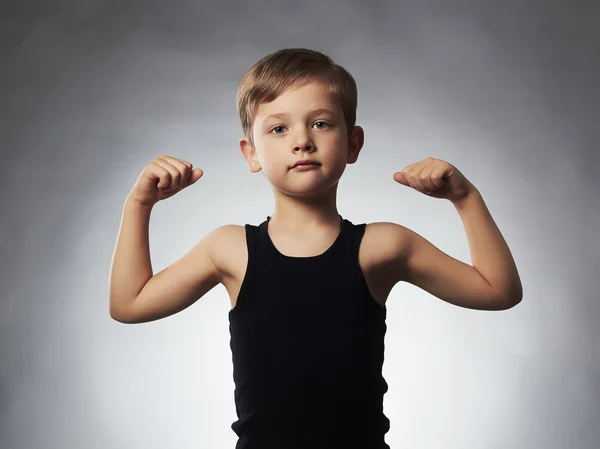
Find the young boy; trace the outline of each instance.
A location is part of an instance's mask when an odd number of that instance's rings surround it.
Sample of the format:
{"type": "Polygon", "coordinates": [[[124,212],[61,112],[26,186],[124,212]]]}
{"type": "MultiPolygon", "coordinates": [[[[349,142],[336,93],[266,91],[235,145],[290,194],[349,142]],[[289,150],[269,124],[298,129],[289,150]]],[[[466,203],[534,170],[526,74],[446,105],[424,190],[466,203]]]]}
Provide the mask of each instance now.
{"type": "Polygon", "coordinates": [[[154,205],[197,181],[204,173],[188,162],[169,156],[158,157],[143,170],[126,200],[110,273],[110,316],[123,323],[140,323],[167,317],[190,306],[221,282],[232,300],[229,314],[237,420],[231,426],[239,438],[236,449],[339,448],[383,449],[390,422],[383,412],[383,398],[388,386],[382,375],[387,297],[398,281],[410,282],[444,301],[466,308],[485,310],[505,310],[521,302],[522,287],[515,263],[478,190],[452,164],[433,158],[423,159],[392,175],[394,180],[433,197],[447,199],[454,204],[465,227],[474,266],[453,259],[413,231],[392,222],[354,224],[337,213],[336,189],[347,164],[355,164],[364,142],[363,128],[355,126],[357,91],[353,76],[322,53],[305,49],[284,49],[263,58],[244,75],[238,90],[238,110],[245,136],[240,140],[240,149],[252,173],[262,172],[272,186],[276,210],[259,225],[224,225],[209,233],[179,260],[153,276],[149,251],[149,216],[154,205]]]}

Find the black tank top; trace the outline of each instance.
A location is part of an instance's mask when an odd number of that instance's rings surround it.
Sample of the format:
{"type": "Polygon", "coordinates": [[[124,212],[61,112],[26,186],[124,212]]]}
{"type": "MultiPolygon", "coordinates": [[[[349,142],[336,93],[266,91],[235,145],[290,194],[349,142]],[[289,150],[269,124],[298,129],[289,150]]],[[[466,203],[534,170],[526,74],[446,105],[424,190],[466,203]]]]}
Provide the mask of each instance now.
{"type": "Polygon", "coordinates": [[[245,224],[248,253],[248,264],[235,307],[229,313],[235,403],[238,420],[230,426],[239,438],[235,449],[338,449],[390,449],[383,439],[390,427],[390,422],[383,412],[383,397],[389,387],[382,374],[387,309],[376,302],[370,293],[358,261],[358,250],[367,224],[355,225],[341,216],[341,231],[333,244],[322,254],[312,257],[290,257],[282,254],[276,249],[267,232],[269,218],[258,226],[245,224]]]}

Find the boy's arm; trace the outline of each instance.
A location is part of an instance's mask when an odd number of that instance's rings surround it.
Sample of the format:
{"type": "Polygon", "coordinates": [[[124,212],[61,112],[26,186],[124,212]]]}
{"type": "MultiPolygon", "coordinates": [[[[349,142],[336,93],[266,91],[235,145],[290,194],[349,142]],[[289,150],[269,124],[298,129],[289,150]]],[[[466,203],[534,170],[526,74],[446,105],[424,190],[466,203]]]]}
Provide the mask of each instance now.
{"type": "Polygon", "coordinates": [[[383,229],[382,241],[390,242],[391,253],[388,253],[394,267],[395,282],[406,281],[449,303],[462,307],[479,310],[505,310],[518,304],[522,298],[522,286],[516,266],[509,249],[478,191],[474,190],[472,194],[463,200],[454,204],[461,218],[467,235],[473,266],[464,263],[446,254],[421,236],[407,228],[393,223],[382,223],[383,229]]]}
{"type": "Polygon", "coordinates": [[[121,224],[110,270],[109,287],[109,314],[114,319],[127,324],[152,321],[172,315],[188,307],[214,287],[220,282],[220,273],[214,263],[214,250],[220,234],[225,227],[218,228],[206,236],[184,256],[154,276],[151,264],[149,245],[149,221],[152,207],[146,207],[128,198],[125,203],[121,224]]]}

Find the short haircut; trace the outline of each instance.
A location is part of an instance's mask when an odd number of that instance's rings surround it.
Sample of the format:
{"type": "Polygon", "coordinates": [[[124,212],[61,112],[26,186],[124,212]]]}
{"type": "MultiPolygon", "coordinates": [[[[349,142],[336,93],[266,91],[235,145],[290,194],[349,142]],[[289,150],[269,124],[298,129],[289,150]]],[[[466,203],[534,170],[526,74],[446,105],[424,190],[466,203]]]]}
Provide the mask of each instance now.
{"type": "Polygon", "coordinates": [[[357,85],[351,74],[342,67],[334,63],[331,58],[320,52],[303,48],[290,48],[277,51],[262,58],[244,75],[237,89],[237,109],[244,134],[253,144],[252,127],[259,104],[271,102],[291,87],[297,87],[309,81],[323,81],[330,86],[330,91],[336,95],[342,109],[347,129],[349,135],[355,125],[356,119],[357,97],[357,85]]]}

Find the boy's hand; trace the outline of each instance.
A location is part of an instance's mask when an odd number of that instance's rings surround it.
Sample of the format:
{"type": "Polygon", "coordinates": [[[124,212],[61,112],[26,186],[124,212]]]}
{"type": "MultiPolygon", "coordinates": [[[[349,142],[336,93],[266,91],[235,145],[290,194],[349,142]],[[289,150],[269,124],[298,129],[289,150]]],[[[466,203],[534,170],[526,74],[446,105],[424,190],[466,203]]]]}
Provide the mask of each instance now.
{"type": "Polygon", "coordinates": [[[145,206],[151,207],[159,201],[169,198],[188,186],[195,183],[204,174],[201,169],[193,169],[192,164],[186,161],[165,155],[162,155],[154,160],[144,168],[130,193],[130,197],[134,200],[145,206]]]}
{"type": "Polygon", "coordinates": [[[429,157],[420,161],[407,166],[399,172],[394,173],[393,178],[398,183],[411,187],[420,192],[432,197],[447,199],[454,203],[465,198],[476,189],[464,176],[457,168],[445,161],[429,157]]]}

